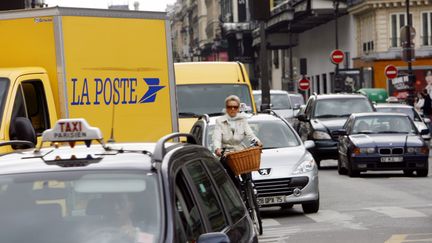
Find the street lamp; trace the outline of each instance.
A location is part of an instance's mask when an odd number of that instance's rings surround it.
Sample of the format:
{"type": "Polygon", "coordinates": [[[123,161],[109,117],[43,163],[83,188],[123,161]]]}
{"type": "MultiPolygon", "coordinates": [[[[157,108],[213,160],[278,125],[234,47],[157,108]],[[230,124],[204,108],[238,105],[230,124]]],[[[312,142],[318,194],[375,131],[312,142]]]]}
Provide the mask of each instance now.
{"type": "Polygon", "coordinates": [[[414,44],[411,39],[414,37],[413,32],[414,30],[412,26],[412,20],[410,17],[410,13],[409,0],[405,1],[406,8],[407,26],[402,27],[406,31],[401,31],[402,37],[401,35],[402,49],[403,47],[402,54],[402,58],[407,62],[408,66],[408,93],[407,102],[410,106],[414,104],[414,92],[415,76],[412,69],[412,62],[414,58],[414,44]]]}

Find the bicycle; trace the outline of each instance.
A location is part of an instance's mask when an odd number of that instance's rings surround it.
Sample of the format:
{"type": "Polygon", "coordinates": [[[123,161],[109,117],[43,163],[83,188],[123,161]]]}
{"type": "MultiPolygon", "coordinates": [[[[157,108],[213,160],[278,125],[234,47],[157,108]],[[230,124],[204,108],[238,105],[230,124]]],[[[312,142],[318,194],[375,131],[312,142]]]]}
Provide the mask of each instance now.
{"type": "Polygon", "coordinates": [[[258,235],[263,235],[263,230],[262,223],[259,206],[257,200],[256,189],[255,191],[251,173],[244,173],[238,176],[235,176],[231,169],[226,163],[225,148],[222,150],[221,163],[223,164],[231,178],[232,178],[237,187],[240,186],[239,190],[246,207],[254,225],[254,227],[258,235]],[[240,182],[239,177],[242,179],[240,182]]]}

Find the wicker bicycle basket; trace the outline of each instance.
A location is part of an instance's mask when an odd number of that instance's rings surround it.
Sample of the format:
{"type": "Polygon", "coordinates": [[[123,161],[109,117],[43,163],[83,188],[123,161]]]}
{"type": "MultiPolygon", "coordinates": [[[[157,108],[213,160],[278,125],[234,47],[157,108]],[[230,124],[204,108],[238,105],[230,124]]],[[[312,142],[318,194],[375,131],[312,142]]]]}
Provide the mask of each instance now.
{"type": "Polygon", "coordinates": [[[258,171],[260,167],[261,157],[261,152],[262,148],[260,147],[253,147],[251,148],[250,148],[235,152],[231,152],[227,154],[226,155],[227,163],[235,175],[238,175],[248,173],[254,171],[258,171]]]}

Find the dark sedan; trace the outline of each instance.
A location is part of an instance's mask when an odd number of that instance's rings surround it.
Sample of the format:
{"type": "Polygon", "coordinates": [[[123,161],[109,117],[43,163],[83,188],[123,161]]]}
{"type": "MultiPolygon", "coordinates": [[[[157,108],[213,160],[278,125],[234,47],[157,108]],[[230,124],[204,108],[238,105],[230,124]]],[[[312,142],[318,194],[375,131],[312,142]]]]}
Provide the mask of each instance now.
{"type": "Polygon", "coordinates": [[[338,170],[339,174],[347,174],[351,177],[357,176],[362,172],[370,170],[403,170],[405,175],[413,175],[414,171],[418,177],[426,177],[428,174],[428,166],[429,148],[420,135],[430,132],[426,129],[418,131],[412,120],[406,114],[392,113],[376,113],[370,113],[352,114],[345,124],[344,128],[333,132],[333,136],[339,136],[338,155],[338,170]]]}

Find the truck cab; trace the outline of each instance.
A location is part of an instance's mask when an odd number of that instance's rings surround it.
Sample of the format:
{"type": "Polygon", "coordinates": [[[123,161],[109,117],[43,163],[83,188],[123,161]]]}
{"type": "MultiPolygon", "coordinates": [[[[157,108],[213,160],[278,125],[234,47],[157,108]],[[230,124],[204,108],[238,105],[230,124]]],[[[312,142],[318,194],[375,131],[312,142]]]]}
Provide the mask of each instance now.
{"type": "Polygon", "coordinates": [[[29,67],[31,68],[16,68],[0,69],[0,154],[7,153],[12,151],[17,148],[30,147],[24,141],[33,143],[40,139],[42,132],[49,128],[56,122],[57,118],[52,92],[47,73],[43,68],[29,67]],[[34,131],[32,135],[32,128],[34,131]]]}

